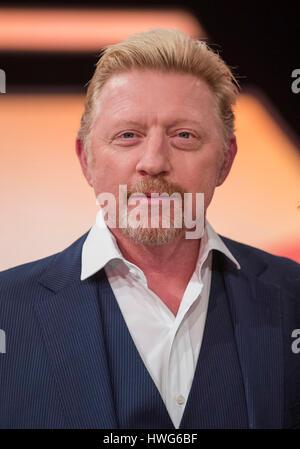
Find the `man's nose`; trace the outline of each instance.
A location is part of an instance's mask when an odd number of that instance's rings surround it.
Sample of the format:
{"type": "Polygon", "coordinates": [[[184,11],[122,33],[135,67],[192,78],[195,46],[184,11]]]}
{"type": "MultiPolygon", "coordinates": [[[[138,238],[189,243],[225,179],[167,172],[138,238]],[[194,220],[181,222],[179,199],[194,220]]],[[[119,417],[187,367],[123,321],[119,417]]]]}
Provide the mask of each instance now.
{"type": "Polygon", "coordinates": [[[170,159],[169,148],[168,144],[167,137],[160,133],[156,133],[146,139],[145,144],[142,149],[142,153],[140,158],[137,164],[136,169],[141,175],[151,175],[149,176],[165,175],[169,173],[171,168],[170,159]]]}

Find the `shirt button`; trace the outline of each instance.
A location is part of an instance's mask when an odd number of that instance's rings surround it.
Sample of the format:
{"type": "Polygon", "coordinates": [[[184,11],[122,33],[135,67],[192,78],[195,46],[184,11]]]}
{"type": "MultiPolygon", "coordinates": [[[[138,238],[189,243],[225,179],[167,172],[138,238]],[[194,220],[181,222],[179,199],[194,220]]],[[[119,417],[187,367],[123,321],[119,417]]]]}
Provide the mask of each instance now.
{"type": "Polygon", "coordinates": [[[178,397],[177,395],[176,401],[178,405],[183,405],[185,402],[185,397],[181,395],[179,395],[178,397]]]}

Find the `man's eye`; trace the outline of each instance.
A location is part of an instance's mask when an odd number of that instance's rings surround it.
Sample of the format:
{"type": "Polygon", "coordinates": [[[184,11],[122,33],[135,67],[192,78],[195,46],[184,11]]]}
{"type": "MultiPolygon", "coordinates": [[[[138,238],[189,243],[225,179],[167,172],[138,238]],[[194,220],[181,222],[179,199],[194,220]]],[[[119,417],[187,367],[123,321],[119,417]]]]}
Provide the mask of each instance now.
{"type": "Polygon", "coordinates": [[[132,132],[125,132],[121,134],[120,137],[124,137],[125,139],[134,137],[136,135],[132,132]]]}
{"type": "Polygon", "coordinates": [[[181,132],[177,134],[180,135],[178,136],[188,139],[191,135],[191,133],[189,132],[181,132]]]}

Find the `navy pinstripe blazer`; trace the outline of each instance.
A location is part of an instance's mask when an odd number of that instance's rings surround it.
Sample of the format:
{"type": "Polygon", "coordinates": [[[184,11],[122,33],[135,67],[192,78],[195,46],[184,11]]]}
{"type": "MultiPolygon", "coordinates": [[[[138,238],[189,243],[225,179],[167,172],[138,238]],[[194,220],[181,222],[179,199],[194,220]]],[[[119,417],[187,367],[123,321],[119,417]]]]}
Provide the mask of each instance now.
{"type": "MultiPolygon", "coordinates": [[[[80,281],[82,245],[87,235],[86,233],[64,251],[46,258],[19,266],[0,273],[0,327],[6,334],[6,353],[0,353],[0,428],[117,428],[116,412],[114,406],[98,304],[99,282],[108,283],[107,279],[100,281],[96,275],[84,281],[80,281]]],[[[222,237],[225,243],[241,265],[242,269],[238,271],[230,261],[226,262],[224,273],[225,286],[229,300],[245,390],[250,428],[275,428],[300,427],[300,353],[292,350],[292,331],[300,328],[300,266],[291,260],[274,256],[262,251],[222,237]]],[[[105,296],[108,286],[103,284],[100,289],[105,296]]],[[[120,379],[123,370],[120,366],[120,379]]]]}

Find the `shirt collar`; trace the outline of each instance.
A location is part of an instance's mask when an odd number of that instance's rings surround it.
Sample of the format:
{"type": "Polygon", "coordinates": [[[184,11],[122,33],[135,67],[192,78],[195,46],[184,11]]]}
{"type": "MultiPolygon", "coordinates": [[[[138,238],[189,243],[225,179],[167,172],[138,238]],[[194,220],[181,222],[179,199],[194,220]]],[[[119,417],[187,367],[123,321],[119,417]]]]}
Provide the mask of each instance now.
{"type": "MultiPolygon", "coordinates": [[[[81,275],[80,279],[84,280],[91,276],[106,266],[106,264],[113,260],[120,260],[127,264],[132,265],[123,256],[117,244],[117,242],[114,236],[108,228],[104,220],[101,209],[100,209],[97,215],[96,220],[85,241],[82,248],[82,262],[81,275]]],[[[239,270],[241,266],[206,219],[204,234],[202,237],[196,269],[199,278],[202,265],[212,250],[217,250],[221,252],[233,262],[239,270]]]]}
{"type": "Polygon", "coordinates": [[[237,269],[242,269],[239,263],[230,251],[218,234],[214,230],[207,220],[206,220],[205,224],[204,233],[201,239],[201,243],[199,253],[196,269],[199,278],[201,278],[201,269],[203,264],[212,250],[217,250],[222,253],[230,260],[236,265],[237,269]]]}
{"type": "Polygon", "coordinates": [[[82,248],[82,257],[81,280],[84,280],[91,276],[104,267],[109,262],[114,259],[118,259],[125,260],[119,249],[115,238],[105,223],[101,209],[100,209],[97,215],[96,220],[85,241],[82,248]]]}

